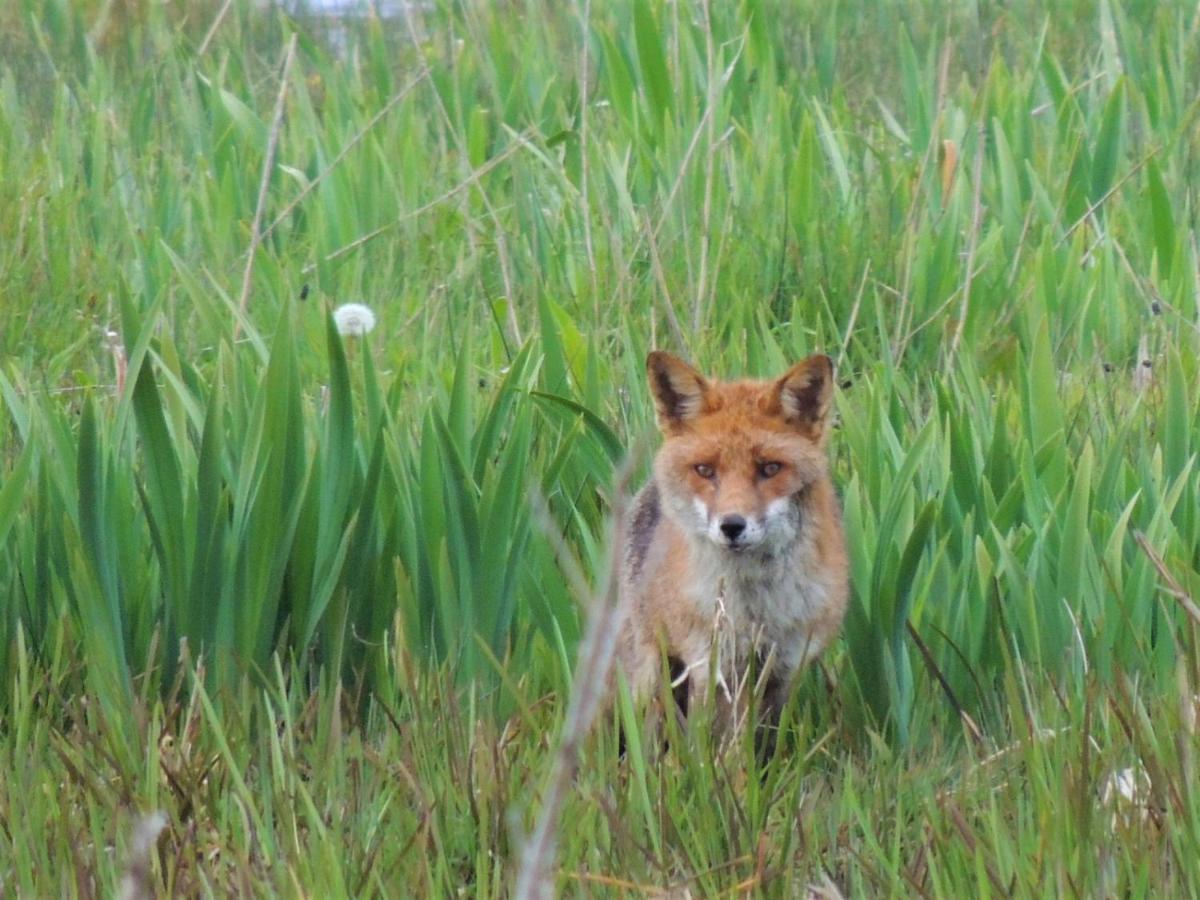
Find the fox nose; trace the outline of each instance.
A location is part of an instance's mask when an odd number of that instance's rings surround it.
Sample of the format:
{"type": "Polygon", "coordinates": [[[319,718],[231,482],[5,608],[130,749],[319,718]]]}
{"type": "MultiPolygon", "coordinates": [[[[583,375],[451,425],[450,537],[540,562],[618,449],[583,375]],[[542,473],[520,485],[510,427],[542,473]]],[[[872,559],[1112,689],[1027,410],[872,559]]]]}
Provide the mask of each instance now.
{"type": "Polygon", "coordinates": [[[747,524],[745,518],[736,514],[731,514],[722,518],[720,525],[720,530],[730,542],[735,542],[744,532],[747,524]]]}

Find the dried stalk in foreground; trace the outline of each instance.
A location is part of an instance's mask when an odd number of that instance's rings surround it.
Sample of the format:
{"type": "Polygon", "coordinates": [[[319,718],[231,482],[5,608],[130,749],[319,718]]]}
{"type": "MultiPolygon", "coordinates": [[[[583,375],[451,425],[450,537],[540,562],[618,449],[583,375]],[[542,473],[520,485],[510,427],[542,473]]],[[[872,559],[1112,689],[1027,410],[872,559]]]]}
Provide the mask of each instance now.
{"type": "Polygon", "coordinates": [[[1200,627],[1200,607],[1178,580],[1167,568],[1164,559],[1152,546],[1143,532],[1135,530],[1134,539],[1158,573],[1163,582],[1160,587],[1180,604],[1186,613],[1196,625],[1200,627]]]}
{"type": "MultiPolygon", "coordinates": [[[[538,900],[554,897],[554,865],[557,853],[557,829],[560,813],[576,771],[579,748],[601,708],[613,663],[617,638],[628,612],[619,588],[619,560],[624,541],[624,519],[627,506],[627,488],[632,465],[627,461],[618,474],[612,506],[613,529],[606,585],[602,593],[598,592],[589,598],[590,618],[580,648],[569,706],[540,815],[523,851],[514,894],[518,900],[538,900]]],[[[556,531],[548,530],[559,545],[560,553],[567,551],[556,531]]]]}

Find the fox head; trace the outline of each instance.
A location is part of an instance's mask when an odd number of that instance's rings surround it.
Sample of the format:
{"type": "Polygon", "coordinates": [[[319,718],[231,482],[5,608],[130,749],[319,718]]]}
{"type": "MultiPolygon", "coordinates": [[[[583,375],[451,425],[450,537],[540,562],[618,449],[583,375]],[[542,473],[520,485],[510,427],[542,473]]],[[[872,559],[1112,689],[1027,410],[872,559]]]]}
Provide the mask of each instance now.
{"type": "Polygon", "coordinates": [[[655,459],[656,479],[666,511],[691,537],[706,540],[732,553],[774,550],[796,539],[803,518],[806,495],[813,484],[826,478],[828,469],[825,444],[834,373],[831,360],[825,355],[811,355],[774,380],[723,383],[708,379],[674,355],[655,350],[647,359],[648,377],[664,442],[655,459]]]}

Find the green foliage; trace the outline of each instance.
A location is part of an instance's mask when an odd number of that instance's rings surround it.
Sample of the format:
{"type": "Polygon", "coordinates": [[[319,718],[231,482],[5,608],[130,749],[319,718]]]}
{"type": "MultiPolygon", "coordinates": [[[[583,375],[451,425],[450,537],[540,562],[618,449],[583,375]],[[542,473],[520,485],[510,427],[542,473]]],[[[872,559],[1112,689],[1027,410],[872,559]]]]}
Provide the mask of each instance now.
{"type": "MultiPolygon", "coordinates": [[[[585,763],[580,796],[601,798],[562,851],[575,876],[615,871],[637,883],[713,893],[761,876],[759,834],[793,864],[816,847],[839,883],[861,893],[1062,891],[1195,893],[1194,850],[1196,791],[1172,785],[1186,758],[1171,697],[1199,679],[1191,620],[1162,587],[1161,564],[1183,593],[1200,594],[1195,208],[1197,24],[1187,3],[922,4],[761,0],[727,3],[438,4],[412,19],[291,17],[250,3],[22,0],[0,11],[0,679],[0,742],[15,779],[0,786],[0,836],[24,853],[0,878],[19,893],[114,892],[117,863],[90,857],[91,888],[44,880],[63,870],[41,831],[13,829],[13,798],[73,785],[41,812],[62,821],[60,847],[105,846],[115,808],[165,805],[192,840],[220,843],[228,868],[176,867],[180,892],[387,892],[389,864],[435,895],[469,881],[483,894],[502,892],[512,848],[505,810],[531,804],[525,769],[545,765],[541,736],[561,724],[561,709],[538,698],[565,689],[582,620],[564,553],[594,580],[605,570],[613,473],[630,450],[643,473],[652,417],[641,365],[648,348],[669,347],[715,373],[767,375],[817,348],[837,357],[843,382],[832,449],[850,543],[854,591],[844,639],[822,662],[837,688],[828,696],[810,678],[795,712],[798,745],[841,746],[738,782],[682,735],[661,763],[624,709],[631,765],[616,768],[609,728],[585,763]],[[1131,752],[1145,759],[1170,826],[1118,846],[1083,798],[1131,752]],[[1011,748],[1023,778],[993,778],[955,735],[965,713],[995,749],[1011,748]],[[371,305],[380,325],[366,337],[339,336],[329,310],[350,299],[371,305]],[[271,132],[285,45],[299,36],[278,135],[271,132]],[[276,146],[262,211],[255,209],[268,146],[276,146]],[[348,787],[345,767],[365,767],[373,781],[348,787]],[[928,753],[899,795],[890,781],[928,753]],[[154,735],[178,741],[169,761],[154,735]],[[1045,812],[1070,794],[1070,815],[1045,812]]],[[[797,893],[815,872],[783,863],[772,872],[797,893]]]]}
{"type": "MultiPolygon", "coordinates": [[[[1188,734],[1184,707],[1123,681],[1106,691],[1090,678],[1074,703],[1064,704],[1043,680],[1026,681],[1015,667],[1002,677],[991,700],[1013,725],[991,730],[988,752],[965,751],[937,722],[925,722],[931,737],[920,751],[896,749],[881,741],[855,747],[835,699],[814,685],[789,709],[789,734],[778,755],[760,768],[750,741],[724,752],[715,748],[701,711],[686,729],[669,723],[670,751],[661,754],[638,729],[639,716],[627,711],[625,758],[618,754],[616,728],[603,728],[587,743],[564,813],[557,888],[563,895],[683,891],[710,896],[739,891],[791,896],[832,883],[846,896],[1071,893],[1192,895],[1200,885],[1197,860],[1200,803],[1194,790],[1194,734],[1188,734]],[[1137,790],[1130,800],[1115,800],[1114,777],[1123,771],[1137,790]]],[[[389,897],[450,895],[465,885],[484,897],[506,895],[526,816],[554,748],[544,737],[561,728],[565,705],[540,701],[519,675],[520,711],[504,720],[478,715],[483,696],[389,643],[381,655],[384,674],[402,689],[361,711],[342,687],[327,680],[311,690],[273,666],[256,688],[245,682],[225,695],[209,692],[201,678],[183,677],[163,694],[144,684],[135,696],[139,728],[147,735],[139,754],[126,759],[110,752],[114,725],[75,694],[71,658],[61,645],[43,667],[32,663],[20,638],[0,756],[7,777],[0,782],[0,870],[7,888],[21,895],[113,894],[135,855],[134,835],[143,810],[162,810],[168,824],[154,859],[152,888],[183,895],[243,893],[389,897]]]]}

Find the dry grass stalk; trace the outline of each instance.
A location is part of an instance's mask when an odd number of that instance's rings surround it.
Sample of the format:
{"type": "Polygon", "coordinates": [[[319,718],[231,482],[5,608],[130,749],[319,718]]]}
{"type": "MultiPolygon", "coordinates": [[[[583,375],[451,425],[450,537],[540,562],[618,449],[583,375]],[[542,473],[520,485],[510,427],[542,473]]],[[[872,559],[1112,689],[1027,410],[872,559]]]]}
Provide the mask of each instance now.
{"type": "Polygon", "coordinates": [[[570,702],[538,821],[523,850],[514,895],[518,900],[537,900],[555,897],[554,867],[557,854],[557,833],[559,817],[577,768],[579,749],[602,706],[614,660],[617,637],[629,610],[619,590],[619,566],[631,466],[628,460],[618,476],[614,492],[612,515],[613,529],[606,586],[602,594],[589,597],[590,619],[580,647],[570,702]]]}
{"type": "Polygon", "coordinates": [[[288,44],[282,71],[268,143],[263,162],[263,166],[255,212],[251,228],[251,238],[244,270],[238,308],[240,314],[234,328],[234,341],[240,334],[241,321],[245,313],[251,286],[257,250],[262,240],[262,223],[272,174],[274,167],[283,120],[290,73],[297,45],[297,35],[293,34],[288,44]]]}

